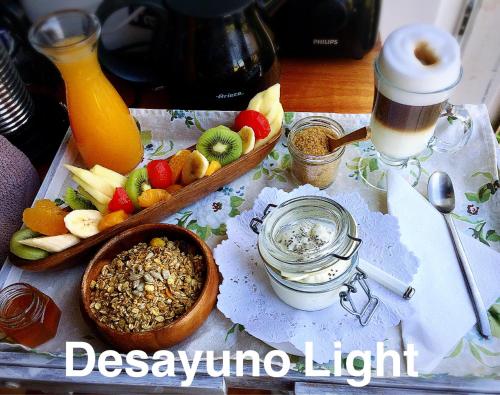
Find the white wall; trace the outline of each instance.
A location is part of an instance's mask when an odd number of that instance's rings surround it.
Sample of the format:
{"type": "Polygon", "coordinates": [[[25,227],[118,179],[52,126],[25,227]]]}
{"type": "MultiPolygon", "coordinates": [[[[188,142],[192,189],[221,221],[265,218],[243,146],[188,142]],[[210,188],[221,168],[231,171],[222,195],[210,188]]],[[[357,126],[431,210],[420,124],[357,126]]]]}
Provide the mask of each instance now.
{"type": "Polygon", "coordinates": [[[500,120],[500,32],[499,28],[500,14],[500,0],[383,0],[379,30],[383,41],[391,31],[405,24],[418,22],[434,24],[456,35],[461,24],[465,7],[470,3],[474,4],[473,12],[461,41],[462,54],[464,73],[463,79],[450,100],[455,103],[487,103],[493,125],[497,126],[500,120]]]}
{"type": "Polygon", "coordinates": [[[454,93],[452,99],[456,102],[479,103],[486,103],[494,126],[498,126],[500,119],[500,32],[499,28],[500,16],[500,0],[482,0],[472,17],[473,23],[468,24],[461,44],[464,74],[463,80],[454,93]]]}
{"type": "Polygon", "coordinates": [[[382,40],[384,40],[390,32],[401,26],[411,23],[430,23],[438,26],[453,34],[454,34],[461,18],[462,11],[468,0],[383,0],[380,21],[380,31],[382,40]]]}

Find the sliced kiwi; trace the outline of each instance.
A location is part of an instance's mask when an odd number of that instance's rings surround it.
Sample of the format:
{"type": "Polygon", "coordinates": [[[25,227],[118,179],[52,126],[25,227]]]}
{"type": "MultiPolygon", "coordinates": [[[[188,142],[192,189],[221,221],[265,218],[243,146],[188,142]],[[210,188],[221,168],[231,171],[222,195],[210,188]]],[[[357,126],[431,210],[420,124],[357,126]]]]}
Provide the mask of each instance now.
{"type": "Polygon", "coordinates": [[[42,250],[38,248],[27,246],[20,244],[19,241],[36,237],[40,236],[40,234],[35,232],[28,228],[26,228],[18,231],[13,234],[10,241],[10,252],[15,255],[23,259],[32,260],[37,260],[42,259],[48,256],[50,254],[46,251],[42,250]]]}
{"type": "Polygon", "coordinates": [[[127,179],[125,186],[126,191],[129,197],[134,204],[136,208],[141,208],[138,203],[138,198],[144,190],[151,189],[148,178],[147,169],[143,167],[143,168],[136,169],[130,173],[127,179]]]}
{"type": "Polygon", "coordinates": [[[202,134],[198,140],[196,148],[210,161],[216,160],[223,166],[228,164],[238,159],[242,154],[242,139],[238,134],[225,126],[222,125],[209,129],[202,134]]]}
{"type": "Polygon", "coordinates": [[[75,190],[70,187],[69,186],[66,190],[64,198],[65,203],[73,210],[86,209],[95,209],[95,207],[90,200],[87,199],[75,190]]]}

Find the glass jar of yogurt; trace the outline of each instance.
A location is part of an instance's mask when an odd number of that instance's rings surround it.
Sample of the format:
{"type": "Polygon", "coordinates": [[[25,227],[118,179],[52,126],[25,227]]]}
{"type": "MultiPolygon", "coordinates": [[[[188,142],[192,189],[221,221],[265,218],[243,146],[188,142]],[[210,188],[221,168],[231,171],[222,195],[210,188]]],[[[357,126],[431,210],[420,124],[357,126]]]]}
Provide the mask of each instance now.
{"type": "Polygon", "coordinates": [[[262,218],[253,218],[250,223],[251,229],[258,234],[258,250],[264,262],[266,271],[272,287],[277,296],[285,303],[297,309],[309,311],[321,310],[339,302],[350,313],[356,316],[362,326],[367,325],[380,301],[372,294],[366,282],[366,276],[358,267],[358,250],[362,241],[358,237],[358,227],[352,215],[342,206],[331,199],[314,196],[304,196],[286,201],[278,206],[270,204],[266,207],[262,218]],[[352,299],[352,293],[356,293],[360,287],[368,299],[361,309],[357,308],[352,299]]]}

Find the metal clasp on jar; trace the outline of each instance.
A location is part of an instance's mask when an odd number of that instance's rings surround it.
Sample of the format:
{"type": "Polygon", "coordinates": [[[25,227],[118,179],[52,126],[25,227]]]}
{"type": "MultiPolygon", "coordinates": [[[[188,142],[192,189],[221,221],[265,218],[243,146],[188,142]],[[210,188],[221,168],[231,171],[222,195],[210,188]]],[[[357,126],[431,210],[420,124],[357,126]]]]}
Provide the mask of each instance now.
{"type": "Polygon", "coordinates": [[[346,236],[350,239],[355,243],[354,246],[347,256],[345,256],[339,255],[335,253],[329,254],[332,256],[338,259],[343,260],[350,260],[358,251],[361,245],[362,241],[362,240],[356,237],[349,235],[346,236]]]}
{"type": "Polygon", "coordinates": [[[367,326],[373,316],[375,311],[379,304],[379,298],[371,294],[371,291],[366,281],[367,275],[358,268],[357,271],[350,281],[344,284],[348,290],[339,292],[340,302],[342,307],[351,314],[357,317],[361,326],[367,326]],[[364,292],[368,299],[367,303],[363,306],[361,310],[358,310],[351,295],[352,293],[356,293],[358,290],[355,285],[357,282],[364,292]]]}
{"type": "Polygon", "coordinates": [[[262,226],[263,221],[272,209],[277,207],[277,205],[273,204],[268,204],[263,212],[263,214],[262,218],[255,217],[251,220],[249,225],[253,232],[257,234],[261,233],[259,228],[261,224],[262,226]]]}

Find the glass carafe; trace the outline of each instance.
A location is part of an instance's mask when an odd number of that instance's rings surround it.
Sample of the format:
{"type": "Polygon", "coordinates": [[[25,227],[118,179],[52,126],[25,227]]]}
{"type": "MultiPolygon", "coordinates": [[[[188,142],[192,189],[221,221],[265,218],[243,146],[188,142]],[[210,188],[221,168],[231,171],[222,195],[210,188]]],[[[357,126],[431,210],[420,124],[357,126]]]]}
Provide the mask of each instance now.
{"type": "Polygon", "coordinates": [[[118,93],[102,72],[97,57],[97,43],[101,29],[97,16],[82,11],[74,10],[66,10],[47,15],[36,22],[29,31],[29,40],[35,49],[49,58],[58,68],[65,82],[67,104],[72,132],[81,156],[88,167],[98,164],[124,174],[135,168],[142,158],[143,152],[139,131],[126,105],[118,93]]]}

